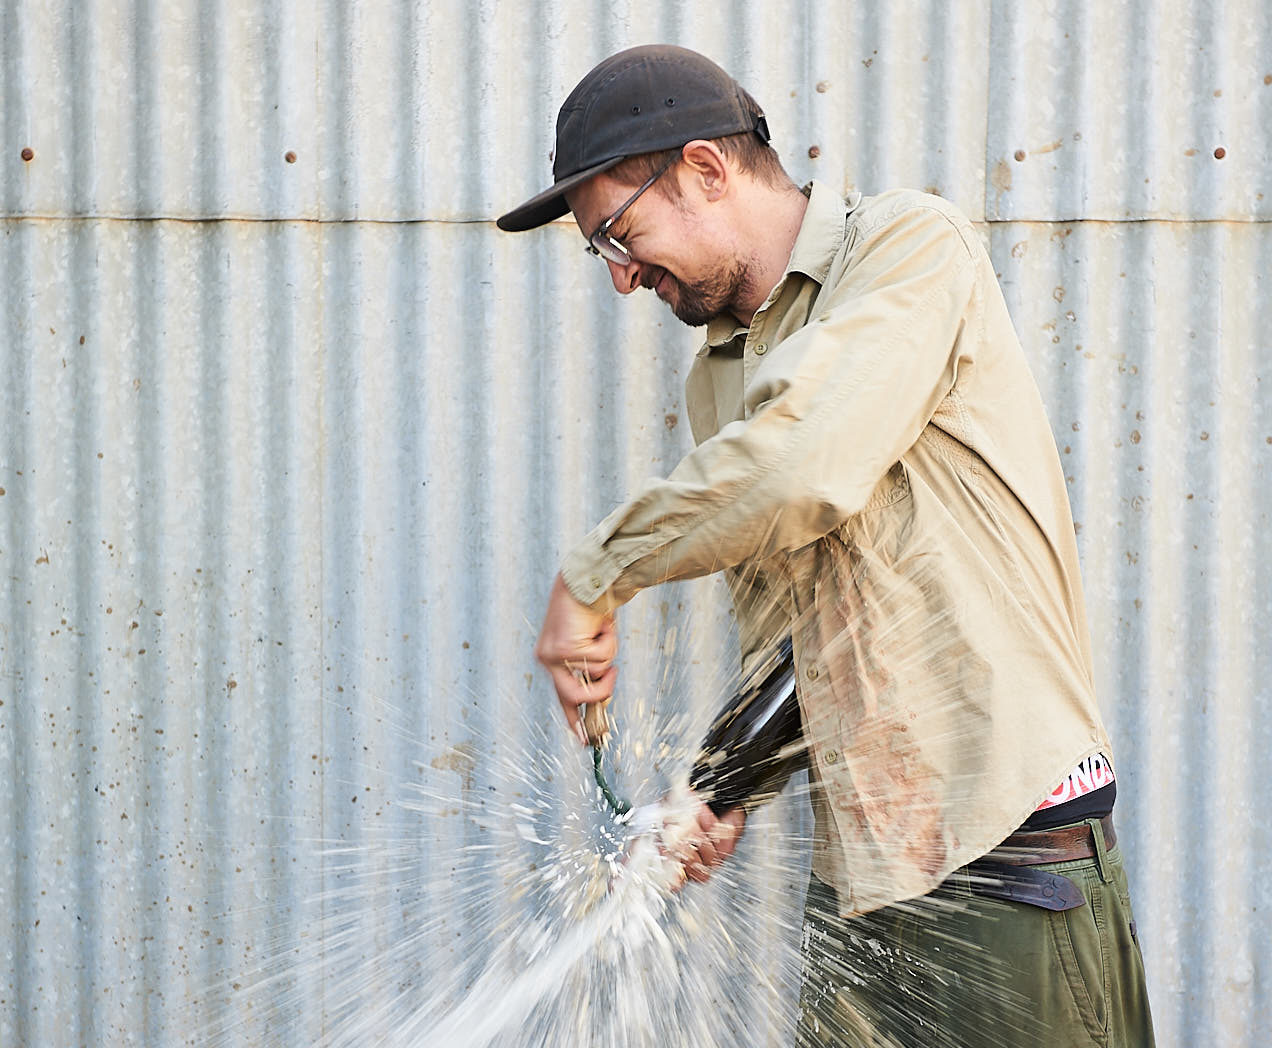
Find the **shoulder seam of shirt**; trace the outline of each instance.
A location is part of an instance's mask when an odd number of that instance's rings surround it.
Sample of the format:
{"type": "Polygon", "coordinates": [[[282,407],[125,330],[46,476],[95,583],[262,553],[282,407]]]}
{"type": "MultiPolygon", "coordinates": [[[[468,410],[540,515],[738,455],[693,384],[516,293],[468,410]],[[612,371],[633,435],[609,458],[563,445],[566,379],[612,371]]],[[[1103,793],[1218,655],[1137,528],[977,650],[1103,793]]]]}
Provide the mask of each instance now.
{"type": "Polygon", "coordinates": [[[861,209],[854,212],[854,216],[866,217],[868,221],[858,224],[856,228],[864,235],[871,235],[888,223],[907,211],[929,211],[944,219],[961,240],[970,257],[974,257],[973,245],[969,240],[969,234],[973,232],[970,221],[956,206],[943,198],[913,190],[896,190],[871,199],[878,200],[883,196],[895,196],[888,207],[876,214],[870,214],[867,208],[864,216],[861,209]]]}

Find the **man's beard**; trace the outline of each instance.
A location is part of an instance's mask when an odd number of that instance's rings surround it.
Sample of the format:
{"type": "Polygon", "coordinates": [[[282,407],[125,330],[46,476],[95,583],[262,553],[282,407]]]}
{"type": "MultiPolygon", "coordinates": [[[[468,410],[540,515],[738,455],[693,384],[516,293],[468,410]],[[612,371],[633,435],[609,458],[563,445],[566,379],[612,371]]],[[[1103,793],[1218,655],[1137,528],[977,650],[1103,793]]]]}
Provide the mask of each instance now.
{"type": "MultiPolygon", "coordinates": [[[[701,326],[723,313],[749,291],[750,275],[748,268],[739,261],[735,260],[725,268],[695,281],[682,281],[663,270],[657,275],[660,280],[664,274],[675,290],[667,303],[675,316],[682,322],[691,327],[701,326]]],[[[657,279],[645,286],[653,288],[657,283],[657,279]]]]}

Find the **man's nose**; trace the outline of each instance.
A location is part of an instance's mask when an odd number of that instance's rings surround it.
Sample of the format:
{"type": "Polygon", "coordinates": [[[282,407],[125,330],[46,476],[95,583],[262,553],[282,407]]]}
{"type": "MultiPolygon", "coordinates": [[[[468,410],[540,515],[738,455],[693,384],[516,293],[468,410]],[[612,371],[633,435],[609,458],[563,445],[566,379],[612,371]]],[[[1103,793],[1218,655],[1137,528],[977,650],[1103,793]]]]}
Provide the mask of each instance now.
{"type": "Polygon", "coordinates": [[[628,294],[640,287],[640,263],[633,260],[624,265],[620,265],[606,258],[607,263],[615,289],[620,294],[628,294]]]}

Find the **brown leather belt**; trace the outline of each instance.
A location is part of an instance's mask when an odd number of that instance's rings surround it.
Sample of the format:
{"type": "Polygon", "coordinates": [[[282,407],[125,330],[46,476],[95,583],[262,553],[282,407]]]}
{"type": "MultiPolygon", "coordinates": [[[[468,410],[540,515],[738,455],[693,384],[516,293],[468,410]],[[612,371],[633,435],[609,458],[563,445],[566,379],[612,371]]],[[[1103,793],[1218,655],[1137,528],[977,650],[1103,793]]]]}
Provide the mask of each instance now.
{"type": "MultiPolygon", "coordinates": [[[[944,883],[955,887],[963,885],[973,893],[1054,911],[1061,911],[1083,906],[1086,901],[1082,890],[1076,882],[1059,872],[1031,869],[1042,864],[1072,861],[1098,857],[1091,827],[1084,823],[1048,830],[1015,832],[989,853],[962,868],[962,878],[953,877],[944,883]]],[[[1107,851],[1116,844],[1116,836],[1110,815],[1100,819],[1107,851]]]]}
{"type": "MultiPolygon", "coordinates": [[[[1016,831],[983,858],[994,862],[1017,866],[1030,866],[1096,857],[1096,850],[1091,828],[1085,823],[1065,827],[1036,831],[1016,831]]],[[[1100,819],[1106,850],[1110,850],[1117,844],[1111,814],[1100,819]]]]}

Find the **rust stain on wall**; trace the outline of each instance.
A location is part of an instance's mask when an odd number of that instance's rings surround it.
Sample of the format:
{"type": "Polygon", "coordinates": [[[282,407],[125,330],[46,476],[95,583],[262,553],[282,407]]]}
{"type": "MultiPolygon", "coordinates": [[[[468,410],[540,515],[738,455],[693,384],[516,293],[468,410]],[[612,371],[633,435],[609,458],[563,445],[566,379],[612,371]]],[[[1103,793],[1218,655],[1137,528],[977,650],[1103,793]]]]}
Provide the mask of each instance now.
{"type": "Polygon", "coordinates": [[[476,763],[476,751],[472,744],[465,742],[449,748],[446,752],[436,757],[429,763],[433,769],[453,771],[461,776],[465,791],[472,788],[472,776],[476,763]]]}

